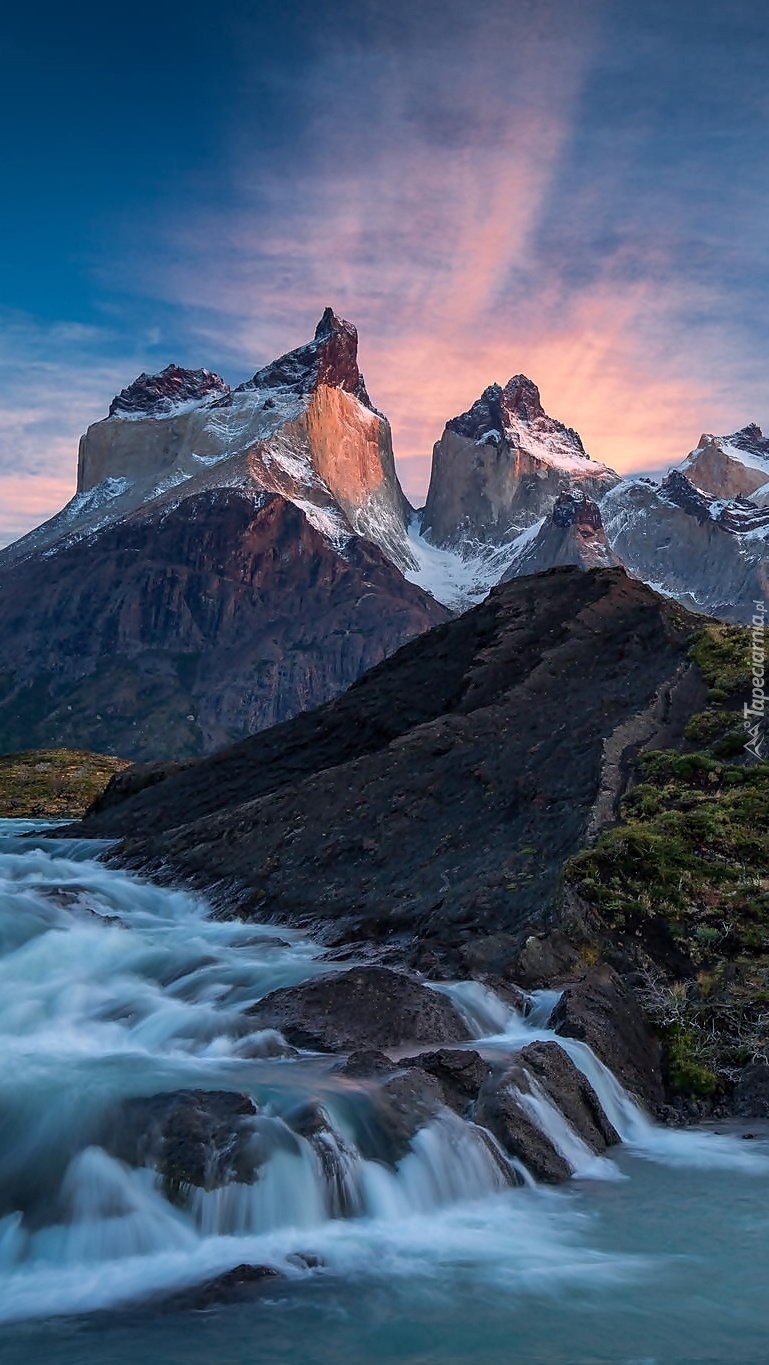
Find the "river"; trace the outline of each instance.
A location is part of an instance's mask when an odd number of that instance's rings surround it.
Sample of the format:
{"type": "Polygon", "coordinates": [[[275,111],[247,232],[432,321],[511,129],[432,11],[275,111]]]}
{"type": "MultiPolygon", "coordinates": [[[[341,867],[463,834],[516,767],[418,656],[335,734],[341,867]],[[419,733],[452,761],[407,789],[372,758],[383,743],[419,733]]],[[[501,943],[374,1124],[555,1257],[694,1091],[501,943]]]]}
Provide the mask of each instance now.
{"type": "MultiPolygon", "coordinates": [[[[97,1365],[289,1362],[293,1365],[372,1365],[379,1362],[575,1365],[579,1362],[766,1362],[769,1331],[769,1139],[759,1124],[727,1132],[666,1130],[651,1124],[582,1044],[560,1040],[590,1078],[624,1142],[609,1158],[593,1158],[557,1114],[541,1106],[539,1119],[569,1158],[576,1177],[563,1188],[512,1187],[475,1128],[449,1115],[424,1129],[394,1171],[358,1154],[352,1137],[351,1108],[363,1100],[336,1079],[328,1058],[282,1054],[275,1035],[251,1031],[243,1011],[268,991],[326,969],[314,944],[286,929],[212,919],[202,898],[152,885],[97,861],[103,845],[57,839],[56,830],[0,821],[0,1358],[4,1365],[97,1365]],[[271,1154],[257,1183],[200,1193],[183,1209],[166,1203],[150,1171],[127,1168],[97,1142],[104,1115],[126,1100],[185,1089],[246,1092],[259,1104],[260,1140],[271,1154]],[[161,1299],[246,1261],[281,1271],[248,1301],[196,1311],[165,1305],[161,1299]],[[291,1113],[310,1096],[328,1115],[347,1216],[339,1215],[315,1148],[290,1132],[291,1113]]],[[[447,988],[473,1025],[482,1051],[504,1053],[534,1038],[546,1038],[551,998],[543,992],[527,1020],[472,983],[447,988]]]]}

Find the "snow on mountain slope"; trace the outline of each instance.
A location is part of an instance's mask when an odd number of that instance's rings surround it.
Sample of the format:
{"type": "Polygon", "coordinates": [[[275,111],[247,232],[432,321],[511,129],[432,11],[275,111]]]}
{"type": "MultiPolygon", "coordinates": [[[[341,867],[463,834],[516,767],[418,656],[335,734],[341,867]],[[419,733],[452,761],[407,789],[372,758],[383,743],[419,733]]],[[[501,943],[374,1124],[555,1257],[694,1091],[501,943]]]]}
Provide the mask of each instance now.
{"type": "Polygon", "coordinates": [[[541,523],[537,523],[503,546],[497,546],[467,541],[456,549],[444,549],[430,543],[421,532],[419,511],[412,518],[409,529],[409,546],[415,563],[413,568],[405,568],[404,575],[408,581],[421,587],[452,611],[461,612],[483,600],[493,586],[500,581],[500,577],[519,547],[535,533],[541,523]]]}
{"type": "Polygon", "coordinates": [[[742,623],[751,620],[755,602],[769,594],[769,508],[760,508],[746,499],[712,499],[679,469],[672,470],[660,484],[643,477],[624,480],[607,494],[600,505],[608,541],[630,573],[694,610],[742,623]]]}
{"type": "Polygon", "coordinates": [[[357,329],[327,308],[311,342],[267,365],[233,392],[222,378],[207,370],[190,371],[171,365],[156,376],[142,375],[113,400],[107,417],[89,427],[80,443],[77,493],[61,513],[1,553],[0,562],[14,562],[42,550],[52,550],[100,531],[116,520],[152,514],[195,494],[224,488],[278,493],[299,507],[338,549],[355,533],[376,542],[398,567],[414,567],[406,533],[412,511],[397,480],[388,421],[372,407],[357,361],[357,329]]]}

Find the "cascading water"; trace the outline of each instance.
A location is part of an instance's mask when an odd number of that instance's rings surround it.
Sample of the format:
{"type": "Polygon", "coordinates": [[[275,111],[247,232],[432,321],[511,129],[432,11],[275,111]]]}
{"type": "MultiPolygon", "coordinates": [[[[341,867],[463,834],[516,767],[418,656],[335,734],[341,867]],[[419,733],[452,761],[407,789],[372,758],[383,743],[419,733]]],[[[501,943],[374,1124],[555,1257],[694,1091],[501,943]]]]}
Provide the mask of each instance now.
{"type": "MultiPolygon", "coordinates": [[[[570,1279],[616,1273],[616,1264],[587,1249],[575,1259],[575,1228],[551,1192],[519,1187],[514,1167],[487,1132],[445,1110],[415,1134],[408,1150],[395,1164],[362,1154],[356,1140],[356,1109],[367,1097],[334,1076],[334,1059],[297,1053],[272,1031],[254,1031],[245,1011],[267,992],[328,969],[314,944],[284,928],[212,920],[200,898],[138,881],[95,860],[103,846],[57,839],[54,829],[34,835],[16,821],[0,824],[0,1321],[92,1310],[195,1284],[242,1262],[278,1268],[288,1280],[315,1275],[431,1275],[446,1258],[472,1263],[504,1282],[514,1265],[570,1279]],[[134,1101],[199,1091],[235,1093],[255,1102],[243,1126],[253,1168],[210,1188],[197,1185],[176,1201],[156,1169],[128,1162],[104,1143],[105,1117],[134,1101]],[[309,1107],[315,1117],[308,1127],[294,1118],[309,1107]]],[[[512,1053],[534,1039],[556,1039],[591,1082],[611,1123],[629,1145],[656,1161],[767,1172],[767,1159],[729,1138],[658,1130],[584,1044],[555,1036],[546,1026],[555,999],[540,995],[525,1018],[477,982],[445,986],[487,1052],[512,1053]]],[[[578,1174],[615,1174],[613,1162],[595,1159],[536,1083],[525,1099],[535,1120],[578,1174]]]]}

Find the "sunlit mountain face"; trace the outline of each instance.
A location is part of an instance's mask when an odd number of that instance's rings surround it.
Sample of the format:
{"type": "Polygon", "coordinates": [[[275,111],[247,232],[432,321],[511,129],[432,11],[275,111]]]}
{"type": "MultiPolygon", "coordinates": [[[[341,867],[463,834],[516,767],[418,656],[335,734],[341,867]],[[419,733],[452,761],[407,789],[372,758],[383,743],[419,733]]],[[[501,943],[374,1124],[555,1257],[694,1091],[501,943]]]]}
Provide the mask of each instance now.
{"type": "Polygon", "coordinates": [[[704,431],[735,432],[749,416],[766,427],[765,187],[760,176],[766,113],[763,67],[769,15],[755,0],[723,8],[713,3],[548,2],[396,3],[260,4],[231,0],[218,8],[214,42],[208,6],[158,14],[140,0],[127,16],[85,3],[69,14],[49,6],[45,24],[20,9],[7,22],[0,95],[14,138],[4,152],[7,201],[0,233],[0,543],[15,539],[55,511],[74,489],[76,438],[102,411],[103,395],[117,393],[142,371],[209,366],[233,387],[296,344],[327,302],[356,322],[364,339],[363,366],[378,405],[390,418],[401,481],[413,503],[425,500],[431,452],[448,414],[466,411],[488,384],[520,372],[537,378],[545,408],[576,427],[594,458],[618,470],[666,470],[704,431]]]}

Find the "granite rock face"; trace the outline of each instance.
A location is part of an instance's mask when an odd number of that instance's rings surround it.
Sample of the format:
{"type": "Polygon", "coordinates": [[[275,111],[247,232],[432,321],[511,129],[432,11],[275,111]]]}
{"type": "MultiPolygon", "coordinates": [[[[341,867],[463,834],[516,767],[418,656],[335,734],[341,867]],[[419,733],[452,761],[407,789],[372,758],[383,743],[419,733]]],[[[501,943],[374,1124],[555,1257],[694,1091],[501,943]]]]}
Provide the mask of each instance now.
{"type": "Polygon", "coordinates": [[[618,481],[618,475],[589,457],[577,432],[545,414],[536,385],[524,375],[516,375],[504,386],[491,385],[467,412],[449,421],[434,450],[430,486],[421,524],[426,540],[437,546],[468,552],[471,546],[494,544],[505,545],[552,510],[558,496],[573,484],[590,497],[599,496],[618,481]]]}
{"type": "Polygon", "coordinates": [[[295,504],[277,494],[252,495],[236,489],[197,494],[155,515],[138,515],[113,523],[94,536],[64,544],[54,555],[35,554],[0,571],[0,751],[30,747],[75,747],[85,739],[93,749],[139,760],[180,759],[207,752],[331,698],[393,650],[447,615],[431,597],[407,582],[374,543],[351,535],[342,555],[295,504]]]}
{"type": "Polygon", "coordinates": [[[560,565],[574,565],[583,569],[618,566],[621,562],[609,545],[605,534],[599,505],[580,489],[559,492],[551,511],[531,538],[524,539],[501,581],[507,581],[520,575],[541,572],[560,565]]]}
{"type": "Polygon", "coordinates": [[[764,437],[760,427],[752,423],[732,435],[723,437],[706,434],[702,435],[696,449],[690,453],[679,468],[696,487],[712,497],[722,499],[751,499],[765,506],[769,501],[769,438],[764,437]]]}

